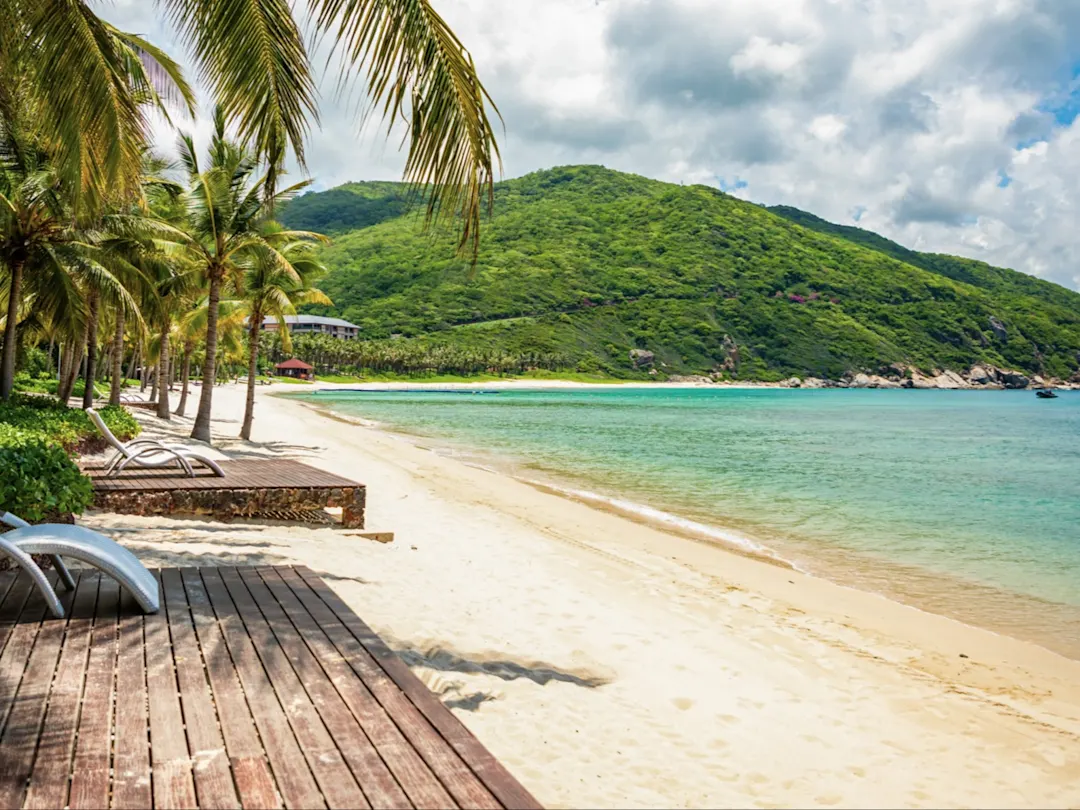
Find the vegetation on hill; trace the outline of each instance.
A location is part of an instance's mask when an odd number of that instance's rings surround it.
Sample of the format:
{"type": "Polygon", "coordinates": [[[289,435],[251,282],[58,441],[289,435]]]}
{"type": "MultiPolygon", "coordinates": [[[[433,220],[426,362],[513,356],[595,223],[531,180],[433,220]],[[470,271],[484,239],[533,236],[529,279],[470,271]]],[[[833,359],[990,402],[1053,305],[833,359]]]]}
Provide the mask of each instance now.
{"type": "Polygon", "coordinates": [[[385,220],[399,217],[408,212],[412,198],[404,184],[389,182],[368,182],[364,183],[348,183],[324,192],[310,192],[298,197],[281,207],[277,218],[290,229],[311,231],[326,234],[336,234],[377,224],[385,220]]]}
{"type": "MultiPolygon", "coordinates": [[[[963,370],[978,362],[1068,378],[1076,370],[1080,353],[1080,294],[1029,276],[963,259],[914,253],[868,232],[833,225],[791,208],[775,212],[704,186],[683,187],[592,166],[571,166],[542,171],[496,185],[495,206],[475,268],[454,256],[452,236],[423,233],[415,213],[388,218],[373,226],[317,204],[321,194],[304,195],[308,227],[339,230],[321,257],[331,271],[321,286],[335,303],[309,311],[339,315],[359,324],[370,340],[400,339],[416,346],[467,353],[564,357],[568,368],[632,377],[649,373],[640,351],[653,352],[655,369],[667,374],[722,372],[741,379],[776,379],[794,374],[836,378],[846,373],[902,362],[923,369],[963,370]]],[[[359,183],[334,190],[362,197],[361,218],[401,200],[400,185],[359,183]]]]}

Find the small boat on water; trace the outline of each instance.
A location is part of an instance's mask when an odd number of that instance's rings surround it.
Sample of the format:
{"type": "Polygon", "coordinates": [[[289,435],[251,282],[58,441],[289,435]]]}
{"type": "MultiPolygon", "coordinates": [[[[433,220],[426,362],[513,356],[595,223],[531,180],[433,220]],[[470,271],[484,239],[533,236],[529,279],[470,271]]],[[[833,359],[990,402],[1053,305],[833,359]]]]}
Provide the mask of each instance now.
{"type": "Polygon", "coordinates": [[[1058,395],[1053,391],[1049,389],[1042,389],[1036,391],[1036,397],[1045,399],[1056,398],[1058,395]]]}

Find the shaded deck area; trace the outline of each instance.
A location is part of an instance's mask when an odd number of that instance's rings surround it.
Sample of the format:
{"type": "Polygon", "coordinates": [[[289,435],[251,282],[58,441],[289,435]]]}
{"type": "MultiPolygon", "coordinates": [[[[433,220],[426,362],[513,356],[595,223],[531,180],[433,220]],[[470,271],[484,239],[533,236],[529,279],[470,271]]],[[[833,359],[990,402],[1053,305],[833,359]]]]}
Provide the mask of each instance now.
{"type": "Polygon", "coordinates": [[[362,484],[296,461],[284,459],[255,459],[219,461],[226,476],[218,478],[207,468],[195,465],[196,477],[186,477],[176,467],[149,469],[127,468],[117,476],[107,477],[102,466],[87,467],[82,470],[92,481],[95,507],[116,513],[140,515],[203,514],[221,517],[252,517],[277,513],[300,512],[335,507],[342,507],[342,525],[349,528],[364,528],[366,487],[362,484]]]}
{"type": "Polygon", "coordinates": [[[115,582],[94,572],[81,572],[75,591],[64,596],[68,619],[51,620],[26,575],[0,572],[0,807],[482,807],[538,807],[536,801],[346,605],[311,571],[302,567],[164,569],[155,573],[162,585],[163,609],[154,616],[143,616],[115,582]]]}

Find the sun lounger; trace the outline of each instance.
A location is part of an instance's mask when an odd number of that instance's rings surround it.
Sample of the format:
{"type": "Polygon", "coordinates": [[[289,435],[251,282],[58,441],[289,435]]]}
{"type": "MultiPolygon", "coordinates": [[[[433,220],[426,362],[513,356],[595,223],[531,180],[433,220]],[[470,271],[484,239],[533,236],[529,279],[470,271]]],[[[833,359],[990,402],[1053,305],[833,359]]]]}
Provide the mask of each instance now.
{"type": "Polygon", "coordinates": [[[107,474],[116,475],[130,464],[143,467],[159,468],[176,464],[182,468],[187,476],[195,477],[191,462],[196,462],[210,468],[216,476],[221,477],[225,475],[222,469],[214,460],[192,448],[176,444],[166,444],[150,439],[139,439],[125,444],[116,438],[97,412],[90,408],[85,410],[103,437],[118,452],[107,465],[107,474]]]}
{"type": "Polygon", "coordinates": [[[0,553],[8,556],[32,578],[45,600],[52,615],[63,619],[64,608],[44,573],[30,555],[35,554],[49,555],[66,588],[72,590],[76,586],[73,578],[63,562],[62,557],[71,557],[92,566],[113,578],[124,588],[128,590],[145,613],[155,613],[160,609],[158,582],[132,553],[109,538],[84,527],[67,524],[51,524],[31,525],[9,513],[3,513],[0,522],[16,528],[0,535],[0,553]]]}

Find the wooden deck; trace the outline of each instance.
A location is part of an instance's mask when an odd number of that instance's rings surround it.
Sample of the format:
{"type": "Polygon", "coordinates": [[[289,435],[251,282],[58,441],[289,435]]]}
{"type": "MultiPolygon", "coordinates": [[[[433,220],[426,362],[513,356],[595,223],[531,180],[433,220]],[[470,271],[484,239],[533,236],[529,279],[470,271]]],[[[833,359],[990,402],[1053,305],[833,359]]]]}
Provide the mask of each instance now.
{"type": "Polygon", "coordinates": [[[155,573],[162,585],[162,612],[145,617],[112,579],[83,571],[74,592],[65,594],[66,620],[45,619],[45,606],[24,575],[0,572],[0,807],[215,807],[360,808],[421,807],[536,808],[537,802],[347,606],[310,569],[289,567],[165,569],[155,573]]]}
{"type": "Polygon", "coordinates": [[[342,508],[342,524],[350,528],[363,528],[366,491],[365,485],[296,461],[283,459],[257,459],[220,461],[225,477],[216,476],[205,467],[193,465],[196,477],[186,477],[175,467],[150,469],[129,467],[115,477],[106,477],[103,467],[89,467],[82,469],[92,480],[95,507],[122,514],[161,515],[180,513],[232,516],[256,516],[264,513],[319,509],[329,506],[342,508]]]}

